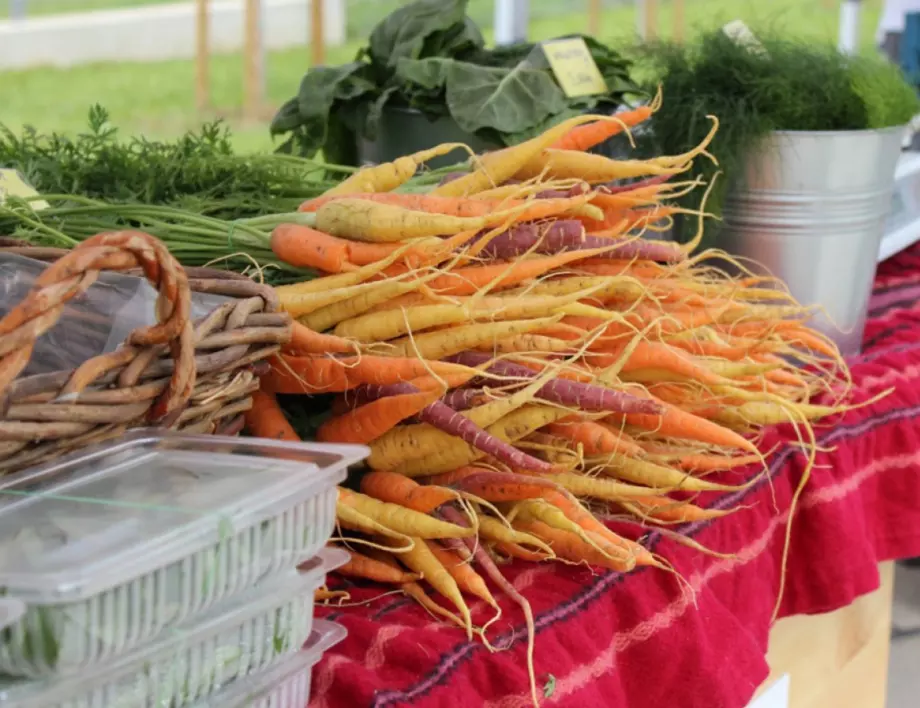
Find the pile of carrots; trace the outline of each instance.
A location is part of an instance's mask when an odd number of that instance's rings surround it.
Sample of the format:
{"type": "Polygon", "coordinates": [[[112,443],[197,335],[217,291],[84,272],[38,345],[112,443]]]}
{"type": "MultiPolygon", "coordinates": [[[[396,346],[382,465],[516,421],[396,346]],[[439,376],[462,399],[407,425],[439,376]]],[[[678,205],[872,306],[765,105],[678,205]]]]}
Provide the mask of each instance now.
{"type": "MultiPolygon", "coordinates": [[[[335,394],[331,415],[316,433],[320,441],[368,445],[367,471],[353,489],[340,488],[337,516],[342,536],[354,553],[340,573],[398,587],[435,614],[487,640],[484,623],[472,617],[464,596],[476,597],[501,613],[489,585],[514,599],[532,627],[531,608],[498,569],[503,561],[582,563],[626,573],[639,566],[671,567],[637,541],[650,524],[662,527],[729,514],[694,503],[695,493],[736,491],[718,473],[764,462],[757,439],[764,426],[792,422],[807,450],[814,450],[812,424],[843,409],[849,375],[833,342],[808,327],[809,312],[773,281],[742,270],[730,276],[712,264],[717,252],[693,253],[703,231],[704,213],[696,240],[683,246],[646,237],[669,228],[677,197],[704,185],[680,179],[695,159],[706,159],[709,138],[686,154],[643,160],[613,160],[586,151],[648,119],[658,104],[654,102],[627,114],[575,117],[522,144],[472,158],[469,171],[451,175],[426,194],[400,191],[426,160],[464,147],[451,144],[363,169],[325,194],[302,205],[299,221],[276,228],[271,241],[275,255],[294,266],[315,268],[323,277],[277,289],[282,306],[296,318],[293,340],[274,361],[247,421],[252,435],[298,439],[275,396],[335,394]],[[631,538],[615,533],[602,521],[612,513],[633,520],[637,533],[631,538]],[[820,392],[831,405],[809,403],[820,392]]],[[[533,698],[537,702],[531,630],[528,652],[533,698]]]]}

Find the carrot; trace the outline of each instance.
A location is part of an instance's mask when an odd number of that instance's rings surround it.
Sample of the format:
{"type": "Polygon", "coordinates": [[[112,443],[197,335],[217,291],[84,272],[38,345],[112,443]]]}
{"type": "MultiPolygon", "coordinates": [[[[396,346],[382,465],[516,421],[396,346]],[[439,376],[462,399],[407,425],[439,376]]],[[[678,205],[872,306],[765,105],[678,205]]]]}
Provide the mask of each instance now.
{"type": "Polygon", "coordinates": [[[432,159],[449,153],[456,149],[469,149],[461,143],[446,143],[406,156],[400,157],[393,161],[363,168],[323,194],[324,197],[365,192],[388,192],[400,186],[412,178],[419,166],[432,159]]]}
{"type": "Polygon", "coordinates": [[[366,284],[351,297],[346,297],[316,309],[299,318],[303,324],[317,331],[324,331],[354,317],[358,316],[382,303],[417,290],[427,281],[438,275],[430,274],[429,276],[404,280],[396,278],[366,284]]]}
{"type": "Polygon", "coordinates": [[[341,392],[363,384],[393,384],[428,375],[446,375],[464,373],[464,367],[443,362],[421,360],[413,358],[398,358],[371,356],[333,358],[317,356],[296,357],[285,355],[277,355],[271,358],[272,370],[262,380],[267,390],[277,393],[298,394],[308,394],[341,392]]]}
{"type": "Polygon", "coordinates": [[[375,400],[337,417],[331,418],[320,426],[316,434],[317,440],[324,442],[366,444],[378,438],[404,420],[415,415],[442,395],[442,391],[434,390],[389,396],[375,400]]]}
{"type": "Polygon", "coordinates": [[[479,352],[490,352],[494,354],[509,353],[535,352],[544,353],[571,354],[575,351],[569,342],[551,337],[538,334],[519,334],[512,337],[500,340],[489,344],[483,344],[474,348],[479,352]]]}
{"type": "Polygon", "coordinates": [[[469,609],[462,597],[457,583],[424,540],[420,539],[413,539],[415,543],[411,550],[400,554],[400,560],[411,570],[419,575],[440,594],[450,601],[459,611],[467,628],[468,638],[472,639],[472,622],[469,609]]]}
{"type": "Polygon", "coordinates": [[[428,539],[447,538],[458,538],[475,534],[474,530],[446,522],[399,505],[380,501],[371,497],[339,487],[339,506],[354,510],[368,518],[374,519],[378,524],[397,534],[428,539]]]}
{"type": "Polygon", "coordinates": [[[572,262],[603,252],[605,248],[579,251],[569,251],[554,255],[520,259],[506,263],[471,266],[460,268],[444,274],[428,283],[429,289],[442,295],[471,295],[486,287],[494,289],[511,287],[540,277],[554,270],[562,268],[572,262]]]}
{"type": "Polygon", "coordinates": [[[336,569],[339,574],[351,577],[367,579],[377,582],[389,584],[400,584],[414,581],[419,579],[418,574],[405,572],[393,566],[350,550],[351,557],[346,564],[336,569]]]}
{"type": "Polygon", "coordinates": [[[440,304],[420,305],[406,309],[394,309],[383,312],[368,313],[339,323],[335,330],[336,336],[352,338],[363,342],[386,341],[413,332],[479,320],[501,321],[537,317],[552,312],[556,305],[564,304],[568,299],[576,299],[578,295],[574,294],[567,298],[521,297],[510,300],[499,298],[485,298],[479,302],[472,299],[456,304],[440,304]]]}
{"type": "Polygon", "coordinates": [[[615,122],[608,116],[597,116],[585,115],[571,118],[560,123],[539,135],[522,143],[486,154],[480,157],[473,172],[439,186],[432,193],[439,196],[465,196],[474,194],[503,183],[516,175],[519,170],[546,147],[553,144],[573,128],[586,123],[600,121],[615,122]]]}
{"type": "Polygon", "coordinates": [[[270,243],[273,253],[283,262],[294,266],[312,268],[330,273],[340,273],[347,270],[357,270],[357,266],[349,261],[347,244],[341,240],[301,224],[281,224],[272,231],[270,243]]]}
{"type": "MultiPolygon", "coordinates": [[[[465,539],[461,542],[466,545],[470,555],[481,567],[495,584],[517,604],[521,607],[526,623],[528,640],[527,644],[526,659],[528,674],[531,690],[531,697],[535,706],[539,705],[533,659],[535,632],[534,618],[530,604],[502,574],[489,556],[473,539],[465,539]]],[[[456,509],[445,507],[444,512],[446,518],[460,524],[461,519],[460,514],[456,509]]]]}
{"type": "Polygon", "coordinates": [[[622,570],[631,570],[635,565],[635,559],[632,554],[632,548],[627,542],[619,543],[621,539],[597,522],[603,530],[604,534],[589,533],[555,506],[542,500],[529,500],[518,503],[514,508],[514,518],[524,521],[539,521],[555,529],[569,532],[575,535],[588,545],[598,550],[605,556],[616,562],[622,563],[622,570]],[[616,541],[608,540],[608,534],[613,534],[616,541]]]}
{"type": "Polygon", "coordinates": [[[541,552],[553,555],[552,549],[538,537],[519,529],[510,527],[489,516],[479,516],[479,535],[484,539],[495,542],[506,543],[511,543],[521,546],[536,548],[541,552]]]}
{"type": "Polygon", "coordinates": [[[464,621],[454,613],[444,608],[432,599],[418,583],[413,582],[411,583],[406,583],[401,586],[402,591],[409,597],[413,599],[434,617],[441,617],[446,619],[463,629],[468,629],[464,621]]]}
{"type": "MultiPolygon", "coordinates": [[[[623,362],[619,374],[625,380],[640,381],[644,382],[662,380],[689,380],[711,385],[723,384],[727,381],[706,367],[696,363],[691,356],[666,344],[645,340],[641,340],[633,343],[632,351],[623,362]]],[[[598,362],[598,366],[609,366],[618,361],[627,345],[622,344],[613,347],[609,356],[603,358],[605,363],[598,362]]]]}
{"type": "Polygon", "coordinates": [[[690,473],[705,473],[730,470],[755,464],[762,464],[762,459],[760,455],[730,456],[726,455],[695,453],[680,449],[675,450],[669,446],[652,443],[643,443],[642,447],[651,456],[660,458],[673,464],[690,473]]]}
{"type": "Polygon", "coordinates": [[[432,554],[440,563],[457,584],[460,589],[484,601],[493,608],[498,609],[498,605],[481,576],[467,563],[454,552],[441,547],[438,543],[428,541],[427,545],[432,554]]]}
{"type": "Polygon", "coordinates": [[[639,106],[629,111],[625,111],[614,114],[615,121],[601,121],[575,127],[550,147],[561,150],[587,151],[606,140],[647,120],[657,111],[661,104],[661,90],[651,103],[639,106]]]}
{"type": "Polygon", "coordinates": [[[456,500],[460,498],[458,493],[447,488],[433,485],[421,485],[413,480],[398,474],[384,471],[373,471],[362,476],[361,487],[362,492],[381,501],[397,504],[421,513],[430,514],[442,505],[456,500]]]}
{"type": "Polygon", "coordinates": [[[660,415],[632,414],[612,414],[606,418],[618,426],[624,422],[646,431],[653,431],[662,436],[696,441],[724,447],[737,448],[757,454],[758,450],[754,444],[734,432],[714,423],[682,410],[676,406],[662,402],[664,413],[660,415]]]}
{"type": "Polygon", "coordinates": [[[687,502],[679,502],[663,497],[646,497],[618,503],[627,510],[643,518],[647,517],[653,520],[668,522],[685,523],[707,521],[733,513],[731,509],[726,510],[702,508],[687,502]]]}
{"type": "Polygon", "coordinates": [[[319,333],[307,327],[303,324],[295,320],[292,324],[292,338],[282,349],[286,353],[297,355],[347,353],[354,353],[358,346],[346,339],[332,335],[319,333]]]}
{"type": "Polygon", "coordinates": [[[511,320],[495,322],[486,322],[400,338],[391,342],[389,352],[395,357],[408,357],[415,356],[429,360],[440,360],[463,351],[529,332],[557,321],[557,318],[549,318],[511,320]]]}
{"type": "Polygon", "coordinates": [[[667,488],[688,491],[736,491],[738,487],[710,482],[690,475],[684,472],[647,461],[618,456],[601,466],[602,471],[630,483],[640,485],[653,489],[667,488]]]}
{"type": "Polygon", "coordinates": [[[602,213],[597,208],[586,205],[588,194],[568,199],[525,201],[500,210],[492,210],[480,216],[465,217],[431,213],[406,209],[396,205],[348,197],[326,203],[319,208],[315,216],[315,227],[321,231],[336,236],[374,243],[393,243],[408,239],[440,236],[497,226],[513,220],[546,218],[571,208],[575,204],[580,205],[598,218],[602,218],[602,213]]]}
{"type": "Polygon", "coordinates": [[[544,478],[557,484],[571,493],[579,497],[591,497],[611,501],[656,495],[659,492],[654,489],[602,478],[567,472],[544,475],[544,478]]]}
{"type": "Polygon", "coordinates": [[[431,194],[409,193],[369,193],[365,194],[335,195],[314,199],[309,202],[309,210],[314,211],[331,202],[343,199],[357,199],[362,201],[399,207],[412,212],[420,212],[466,218],[485,217],[502,210],[513,209],[527,205],[516,218],[521,221],[529,221],[548,218],[576,209],[587,204],[590,197],[586,195],[577,195],[554,199],[531,200],[513,199],[494,200],[437,196],[431,194]]]}
{"type": "Polygon", "coordinates": [[[627,435],[611,429],[596,422],[587,420],[578,421],[563,421],[547,425],[547,432],[562,439],[581,445],[585,454],[591,456],[618,453],[628,455],[640,455],[644,452],[641,447],[627,435]]]}
{"type": "Polygon", "coordinates": [[[494,549],[503,555],[511,558],[515,558],[532,562],[539,562],[551,559],[553,557],[546,554],[530,551],[517,544],[506,542],[497,542],[492,545],[494,549]]]}
{"type": "Polygon", "coordinates": [[[301,439],[289,422],[274,395],[262,390],[257,390],[252,393],[252,407],[244,413],[246,429],[252,436],[294,442],[301,442],[301,439]]]}
{"type": "Polygon", "coordinates": [[[633,568],[627,561],[610,558],[572,533],[553,528],[539,520],[526,520],[522,519],[515,522],[516,529],[527,533],[548,543],[555,555],[575,563],[585,563],[605,568],[619,572],[627,572],[633,568]]]}

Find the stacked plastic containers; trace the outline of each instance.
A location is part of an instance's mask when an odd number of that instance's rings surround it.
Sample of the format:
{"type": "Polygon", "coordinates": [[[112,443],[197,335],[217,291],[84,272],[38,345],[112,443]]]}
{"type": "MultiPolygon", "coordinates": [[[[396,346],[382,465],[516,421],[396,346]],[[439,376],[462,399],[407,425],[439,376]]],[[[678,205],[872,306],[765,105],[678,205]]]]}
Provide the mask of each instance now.
{"type": "Polygon", "coordinates": [[[349,467],[366,456],[366,447],[339,445],[293,445],[272,441],[139,432],[5,480],[0,493],[0,705],[21,708],[244,708],[303,708],[309,696],[310,670],[325,651],[345,636],[342,627],[313,618],[314,593],[329,572],[347,560],[346,552],[323,548],[334,529],[337,487],[349,467]]]}

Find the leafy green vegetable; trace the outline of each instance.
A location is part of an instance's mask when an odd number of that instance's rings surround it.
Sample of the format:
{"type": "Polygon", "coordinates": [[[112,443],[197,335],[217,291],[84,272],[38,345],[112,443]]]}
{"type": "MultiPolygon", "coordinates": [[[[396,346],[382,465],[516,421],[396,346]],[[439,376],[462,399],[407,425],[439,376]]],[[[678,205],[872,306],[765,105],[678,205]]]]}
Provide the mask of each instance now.
{"type": "Polygon", "coordinates": [[[381,119],[387,109],[415,109],[432,121],[449,116],[464,131],[487,142],[509,144],[572,115],[589,110],[610,112],[621,105],[624,94],[640,91],[629,79],[630,62],[617,52],[590,38],[584,38],[610,90],[605,95],[570,99],[563,94],[539,46],[528,43],[487,49],[481,32],[466,14],[468,0],[417,0],[394,11],[372,30],[369,43],[352,63],[339,67],[318,67],[310,70],[301,82],[298,96],[285,103],[271,123],[272,136],[288,136],[278,150],[310,157],[320,150],[340,163],[354,164],[357,139],[376,140],[381,119]]]}
{"type": "MultiPolygon", "coordinates": [[[[722,173],[705,208],[711,213],[720,215],[728,187],[741,171],[745,157],[769,133],[776,130],[821,131],[877,129],[907,124],[920,107],[915,90],[906,83],[898,68],[878,58],[842,55],[835,47],[770,36],[758,37],[765,52],[753,52],[716,30],[689,44],[658,43],[639,48],[638,57],[650,73],[649,88],[661,84],[665,101],[651,122],[652,132],[643,147],[650,154],[679,154],[700,141],[712,126],[706,116],[715,115],[720,119],[720,128],[709,149],[720,164],[697,159],[692,175],[711,180],[718,171],[722,173]]],[[[676,219],[676,237],[685,241],[696,231],[696,218],[676,219]]],[[[701,197],[700,190],[682,200],[683,207],[698,208],[701,197]]],[[[707,242],[716,237],[720,224],[714,221],[707,228],[707,242]]]]}

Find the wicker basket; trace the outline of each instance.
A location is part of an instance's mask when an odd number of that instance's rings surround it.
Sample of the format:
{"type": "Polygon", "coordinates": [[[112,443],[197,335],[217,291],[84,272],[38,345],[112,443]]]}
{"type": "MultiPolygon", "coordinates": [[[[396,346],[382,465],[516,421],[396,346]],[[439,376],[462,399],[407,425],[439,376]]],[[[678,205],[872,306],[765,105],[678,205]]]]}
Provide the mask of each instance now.
{"type": "Polygon", "coordinates": [[[258,386],[258,375],[268,369],[266,359],[291,337],[291,318],[279,310],[272,289],[239,275],[207,269],[183,269],[159,240],[142,232],[124,231],[97,235],[70,251],[27,246],[9,239],[0,240],[0,253],[14,253],[52,263],[40,274],[31,293],[0,321],[0,474],[14,472],[81,447],[115,437],[132,427],[157,426],[197,433],[237,434],[242,428],[242,413],[251,407],[251,394],[258,386]],[[145,276],[158,292],[156,325],[135,330],[116,351],[91,358],[76,369],[23,376],[37,338],[54,326],[68,301],[88,290],[102,269],[145,276]],[[194,324],[190,321],[191,291],[234,297],[194,324]]]}

